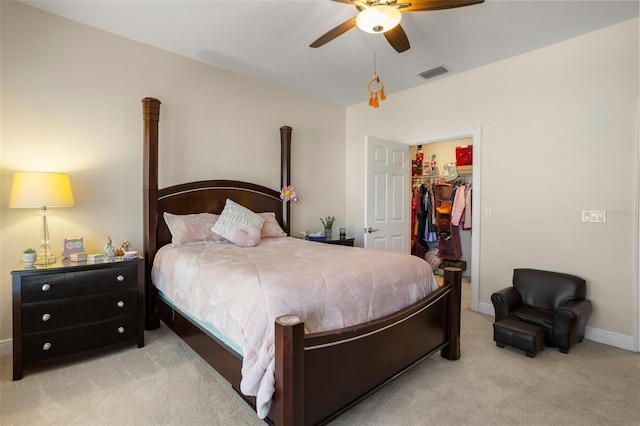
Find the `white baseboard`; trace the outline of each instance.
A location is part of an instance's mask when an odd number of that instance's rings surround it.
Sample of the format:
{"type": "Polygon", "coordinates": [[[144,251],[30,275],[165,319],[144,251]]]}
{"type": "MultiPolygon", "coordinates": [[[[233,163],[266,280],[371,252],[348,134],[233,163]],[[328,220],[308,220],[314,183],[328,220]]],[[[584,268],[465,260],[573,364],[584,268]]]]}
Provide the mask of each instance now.
{"type": "Polygon", "coordinates": [[[492,317],[496,315],[494,309],[493,304],[483,303],[479,303],[479,311],[480,313],[492,316],[492,317]]]}
{"type": "Polygon", "coordinates": [[[585,339],[604,344],[635,352],[634,340],[633,336],[627,336],[620,334],[598,329],[587,326],[585,332],[585,339]]]}
{"type": "Polygon", "coordinates": [[[2,356],[12,354],[12,339],[10,338],[8,339],[0,340],[0,356],[2,356]]]}
{"type": "MultiPolygon", "coordinates": [[[[603,330],[602,330],[587,326],[585,333],[585,339],[630,351],[635,352],[635,344],[633,336],[628,336],[603,330]]],[[[479,312],[486,315],[495,316],[495,312],[492,303],[479,303],[479,312]]]]}

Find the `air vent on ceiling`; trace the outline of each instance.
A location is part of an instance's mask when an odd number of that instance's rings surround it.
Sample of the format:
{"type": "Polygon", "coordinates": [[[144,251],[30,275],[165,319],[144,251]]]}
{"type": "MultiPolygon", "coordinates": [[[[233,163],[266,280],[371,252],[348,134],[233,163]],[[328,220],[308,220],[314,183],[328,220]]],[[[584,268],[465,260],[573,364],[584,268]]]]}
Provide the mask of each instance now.
{"type": "Polygon", "coordinates": [[[448,72],[448,70],[443,66],[440,66],[433,68],[420,73],[418,74],[425,79],[429,79],[448,72]]]}

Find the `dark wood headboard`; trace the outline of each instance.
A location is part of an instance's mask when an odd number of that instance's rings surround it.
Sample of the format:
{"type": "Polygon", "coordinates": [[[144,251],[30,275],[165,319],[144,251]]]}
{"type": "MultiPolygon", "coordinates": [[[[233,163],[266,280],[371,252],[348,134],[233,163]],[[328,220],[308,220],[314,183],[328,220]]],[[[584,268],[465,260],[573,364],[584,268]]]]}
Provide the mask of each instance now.
{"type": "MultiPolygon", "coordinates": [[[[209,180],[186,183],[158,189],[158,129],[160,106],[161,102],[157,99],[148,97],[143,99],[143,141],[144,145],[143,160],[143,175],[144,252],[147,280],[150,284],[150,273],[155,255],[162,246],[171,242],[171,236],[162,216],[164,212],[179,214],[189,214],[206,212],[220,214],[228,197],[255,212],[274,212],[285,233],[290,234],[290,204],[280,199],[280,191],[257,184],[230,180],[209,180]]],[[[291,138],[292,128],[284,125],[280,128],[281,150],[281,187],[290,185],[291,159],[291,138]]]]}

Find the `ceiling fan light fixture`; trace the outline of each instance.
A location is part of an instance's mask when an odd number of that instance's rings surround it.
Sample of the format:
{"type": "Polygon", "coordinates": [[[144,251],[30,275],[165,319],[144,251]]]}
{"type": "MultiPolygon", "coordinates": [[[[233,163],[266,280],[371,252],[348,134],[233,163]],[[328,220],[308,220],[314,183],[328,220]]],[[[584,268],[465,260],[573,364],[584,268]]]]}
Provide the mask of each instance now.
{"type": "Polygon", "coordinates": [[[361,11],[356,18],[356,23],[357,27],[366,32],[374,34],[386,32],[396,27],[400,22],[402,18],[402,14],[398,8],[384,4],[373,6],[367,8],[361,11]]]}

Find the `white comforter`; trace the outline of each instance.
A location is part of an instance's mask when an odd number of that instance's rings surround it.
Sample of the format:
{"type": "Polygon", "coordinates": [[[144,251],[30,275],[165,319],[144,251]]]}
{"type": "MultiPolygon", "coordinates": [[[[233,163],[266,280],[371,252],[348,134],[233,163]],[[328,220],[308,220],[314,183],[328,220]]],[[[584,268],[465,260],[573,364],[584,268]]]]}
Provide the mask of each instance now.
{"type": "Polygon", "coordinates": [[[230,243],[165,246],[156,255],[151,277],[155,286],[179,308],[196,318],[214,325],[228,339],[242,349],[243,359],[241,390],[244,394],[256,396],[258,415],[263,419],[268,413],[275,386],[274,341],[274,321],[278,316],[295,313],[305,320],[305,333],[310,333],[347,327],[375,319],[399,310],[426,296],[438,287],[429,264],[418,257],[381,251],[324,244],[286,237],[263,239],[258,247],[242,248],[230,243]]]}

